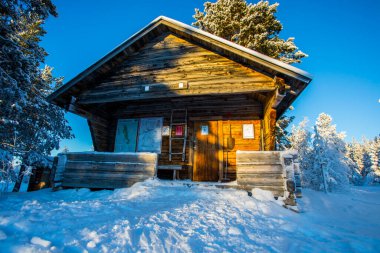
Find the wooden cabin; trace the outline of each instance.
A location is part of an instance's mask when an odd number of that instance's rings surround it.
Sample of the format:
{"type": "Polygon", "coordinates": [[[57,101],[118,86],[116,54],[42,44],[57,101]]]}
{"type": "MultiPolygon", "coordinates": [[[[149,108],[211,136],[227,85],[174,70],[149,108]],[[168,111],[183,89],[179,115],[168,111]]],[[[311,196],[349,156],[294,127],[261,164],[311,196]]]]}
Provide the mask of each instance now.
{"type": "MultiPolygon", "coordinates": [[[[189,179],[195,181],[232,181],[237,179],[237,160],[242,162],[242,171],[247,170],[247,161],[258,159],[258,165],[266,159],[270,163],[274,153],[262,151],[273,151],[275,147],[274,129],[276,121],[302,92],[311,81],[310,75],[302,70],[203,31],[169,18],[160,16],[109,53],[49,96],[50,101],[66,110],[86,118],[90,129],[95,151],[100,152],[102,158],[96,157],[96,152],[89,154],[84,158],[77,154],[68,155],[71,165],[65,168],[73,173],[66,180],[66,186],[89,186],[96,188],[97,184],[88,182],[94,172],[94,165],[75,165],[78,161],[106,162],[105,152],[116,152],[111,161],[116,162],[121,159],[128,162],[123,153],[140,155],[147,152],[157,154],[157,161],[153,163],[154,175],[163,178],[189,179]],[[81,176],[87,178],[87,183],[76,181],[75,170],[92,171],[81,176]]],[[[120,187],[123,183],[115,183],[111,180],[104,179],[101,187],[109,188],[120,187]]],[[[152,169],[135,170],[152,175],[152,169]]],[[[134,168],[142,161],[130,158],[135,161],[134,168]]],[[[264,166],[256,176],[267,171],[264,166]]],[[[129,178],[127,169],[123,172],[125,177],[129,178]]],[[[98,165],[97,169],[105,168],[105,165],[98,165]]],[[[267,170],[271,176],[273,166],[267,170]]],[[[102,174],[97,174],[98,181],[102,174]]]]}

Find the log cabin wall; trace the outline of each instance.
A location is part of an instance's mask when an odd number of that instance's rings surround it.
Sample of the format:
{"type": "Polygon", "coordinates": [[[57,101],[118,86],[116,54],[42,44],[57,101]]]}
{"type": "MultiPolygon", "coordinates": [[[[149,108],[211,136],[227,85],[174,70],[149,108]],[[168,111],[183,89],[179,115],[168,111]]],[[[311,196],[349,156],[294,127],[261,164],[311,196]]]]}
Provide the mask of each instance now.
{"type": "Polygon", "coordinates": [[[227,173],[226,177],[230,180],[236,180],[236,150],[245,151],[258,151],[262,150],[261,143],[261,120],[230,120],[226,121],[222,121],[223,125],[223,167],[225,172],[227,167],[227,173]],[[243,124],[254,124],[254,139],[243,139],[243,124]],[[234,148],[230,150],[227,149],[227,139],[230,135],[230,133],[235,142],[234,148]]]}
{"type": "MultiPolygon", "coordinates": [[[[113,151],[118,118],[119,119],[146,118],[151,117],[163,117],[163,125],[168,126],[170,122],[171,109],[187,108],[188,112],[188,135],[186,147],[186,160],[183,162],[180,155],[173,155],[172,161],[169,161],[169,136],[162,136],[161,153],[158,158],[158,165],[181,165],[184,169],[178,173],[181,179],[191,179],[192,175],[193,155],[193,125],[194,121],[219,121],[223,122],[223,143],[226,143],[226,138],[230,135],[229,126],[231,123],[231,134],[235,139],[235,148],[229,152],[228,159],[228,169],[229,173],[228,177],[233,181],[236,176],[236,150],[261,150],[260,141],[261,130],[260,120],[262,116],[263,107],[261,103],[253,99],[251,95],[247,94],[241,94],[233,96],[222,96],[190,97],[144,102],[115,103],[108,108],[110,117],[113,117],[108,126],[107,138],[98,138],[93,134],[94,141],[98,147],[107,147],[106,150],[96,150],[99,151],[113,151]],[[254,124],[255,139],[242,139],[242,124],[247,124],[250,123],[254,124]]],[[[179,140],[176,141],[172,140],[173,152],[181,151],[183,142],[179,140]]],[[[172,177],[171,171],[159,171],[159,177],[168,178],[172,177]]],[[[223,167],[224,169],[227,155],[226,150],[223,154],[223,167]]],[[[177,119],[181,117],[177,114],[177,119]]],[[[96,129],[95,125],[91,128],[96,129]]]]}
{"type": "Polygon", "coordinates": [[[107,103],[121,101],[130,101],[162,98],[191,96],[247,93],[252,91],[263,92],[273,91],[275,87],[272,78],[202,47],[189,42],[171,33],[165,33],[147,44],[136,53],[130,56],[116,68],[101,79],[93,83],[78,96],[77,103],[86,104],[107,103]]]}
{"type": "MultiPolygon", "coordinates": [[[[239,120],[232,124],[236,146],[229,154],[228,168],[230,173],[228,177],[234,180],[236,167],[235,156],[236,150],[260,150],[260,133],[261,126],[259,121],[255,121],[255,140],[242,140],[241,131],[243,120],[259,120],[263,118],[263,103],[258,101],[252,90],[265,94],[274,89],[273,79],[269,77],[197,45],[193,44],[170,33],[166,33],[146,45],[136,54],[131,57],[106,78],[94,85],[79,96],[78,103],[88,107],[93,105],[104,109],[109,119],[106,125],[89,121],[95,149],[99,151],[113,151],[118,118],[119,119],[153,117],[163,117],[165,126],[170,124],[170,113],[172,109],[187,108],[189,119],[202,120],[239,120]],[[149,90],[145,91],[145,86],[149,86],[149,90]],[[182,88],[177,87],[182,82],[182,88]]],[[[168,158],[169,137],[162,137],[162,153],[159,157],[158,165],[181,165],[188,170],[183,170],[178,174],[182,178],[191,178],[192,156],[192,136],[193,126],[189,120],[186,150],[186,161],[182,162],[179,155],[173,156],[171,163],[168,158]]],[[[181,141],[173,141],[173,151],[181,149],[182,145],[181,141]]],[[[225,152],[223,162],[224,168],[227,154],[225,152]]],[[[225,129],[223,122],[223,135],[226,136],[225,129]]]]}
{"type": "MultiPolygon", "coordinates": [[[[225,120],[229,118],[233,131],[233,136],[236,140],[236,146],[229,154],[228,162],[229,178],[233,180],[236,175],[236,150],[261,150],[261,124],[259,120],[264,118],[266,123],[268,117],[264,117],[264,108],[263,101],[258,101],[252,89],[263,94],[268,94],[275,89],[273,79],[269,77],[197,45],[191,43],[171,33],[166,33],[153,40],[104,78],[81,94],[78,99],[78,103],[88,107],[95,106],[104,110],[108,117],[108,123],[92,121],[88,121],[94,142],[95,151],[113,151],[118,119],[156,117],[163,117],[166,127],[170,122],[170,113],[172,109],[187,108],[189,119],[198,120],[216,120],[223,121],[223,139],[227,137],[225,120]],[[242,123],[254,121],[255,129],[255,140],[242,140],[242,123]],[[181,89],[178,83],[182,83],[181,89]]],[[[183,163],[180,155],[174,155],[171,162],[168,158],[169,138],[164,136],[162,140],[162,153],[158,159],[158,165],[182,165],[185,169],[179,173],[180,178],[191,178],[192,172],[192,153],[193,123],[188,120],[188,135],[186,149],[186,159],[183,163]]],[[[266,147],[270,147],[270,133],[264,124],[265,141],[266,147]]],[[[181,149],[182,145],[181,141],[173,141],[173,152],[181,149]]],[[[223,167],[226,166],[227,153],[223,151],[223,167]]],[[[159,172],[165,176],[165,172],[159,172]]]]}
{"type": "MultiPolygon", "coordinates": [[[[180,156],[173,156],[172,162],[168,160],[169,137],[162,137],[162,153],[159,157],[158,165],[181,165],[187,169],[180,171],[180,178],[192,178],[193,154],[200,157],[202,152],[207,155],[207,159],[196,159],[199,163],[194,164],[194,179],[199,178],[197,172],[202,171],[207,176],[211,173],[206,169],[219,166],[219,179],[223,177],[221,171],[227,164],[229,173],[227,177],[234,181],[236,174],[236,150],[274,150],[275,146],[274,130],[276,121],[311,81],[310,75],[306,72],[206,33],[197,29],[165,17],[159,17],[147,26],[50,95],[49,100],[60,107],[87,118],[95,151],[114,151],[115,141],[118,119],[130,119],[154,117],[162,117],[164,127],[169,125],[170,113],[172,109],[188,109],[188,135],[186,149],[186,159],[183,163],[180,156]],[[254,139],[243,139],[242,134],[243,124],[254,124],[254,139]],[[230,134],[235,140],[235,147],[227,154],[225,143],[230,134]],[[213,161],[202,164],[205,170],[199,170],[201,161],[213,161]],[[195,144],[197,148],[193,148],[194,135],[200,141],[195,144]],[[215,163],[214,152],[218,159],[219,164],[215,163]],[[215,138],[215,126],[219,137],[215,138]],[[206,130],[210,127],[210,134],[206,130]]],[[[182,148],[183,143],[174,141],[173,152],[182,148]]],[[[202,181],[213,180],[206,177],[198,180],[202,181]]]]}
{"type": "Polygon", "coordinates": [[[110,138],[111,133],[114,129],[110,127],[110,122],[107,122],[107,124],[102,123],[92,120],[87,120],[93,142],[93,146],[95,151],[101,151],[103,152],[112,151],[112,149],[110,146],[110,138]]]}
{"type": "Polygon", "coordinates": [[[136,53],[131,56],[103,79],[99,79],[78,96],[76,103],[90,109],[94,107],[101,108],[106,111],[108,119],[106,123],[90,119],[89,124],[94,143],[95,150],[102,151],[113,151],[113,140],[112,131],[116,126],[115,118],[126,117],[145,117],[152,116],[152,107],[157,115],[168,113],[173,108],[190,108],[194,117],[233,115],[240,119],[261,119],[263,114],[262,103],[257,101],[252,94],[253,90],[257,92],[265,93],[274,89],[273,79],[263,74],[211,51],[183,39],[171,33],[167,32],[148,43],[136,53]],[[149,86],[149,91],[145,91],[145,86],[149,86]],[[182,83],[183,87],[179,89],[178,84],[182,83]],[[126,110],[123,116],[122,110],[126,110]],[[156,99],[166,99],[160,101],[156,99]]]}

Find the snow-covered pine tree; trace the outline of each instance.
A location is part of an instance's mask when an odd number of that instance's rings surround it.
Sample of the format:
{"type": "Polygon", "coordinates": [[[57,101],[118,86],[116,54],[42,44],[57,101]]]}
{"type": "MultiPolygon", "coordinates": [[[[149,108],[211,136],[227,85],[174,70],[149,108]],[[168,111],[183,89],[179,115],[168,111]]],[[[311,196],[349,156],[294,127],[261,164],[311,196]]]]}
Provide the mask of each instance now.
{"type": "Polygon", "coordinates": [[[54,90],[54,85],[61,82],[61,79],[54,78],[51,73],[52,68],[46,66],[42,69],[39,68],[44,62],[47,53],[39,44],[42,37],[45,33],[43,26],[44,21],[49,15],[57,16],[55,6],[48,0],[9,0],[0,2],[0,43],[1,47],[0,60],[0,148],[7,151],[13,155],[21,158],[24,165],[33,165],[43,155],[49,154],[51,150],[58,147],[60,138],[72,138],[71,130],[66,121],[62,110],[46,101],[46,96],[54,90]]]}
{"type": "Polygon", "coordinates": [[[204,11],[202,12],[196,8],[194,17],[196,21],[192,24],[201,29],[246,47],[287,63],[300,63],[302,58],[307,57],[307,55],[298,49],[294,42],[294,38],[292,37],[285,40],[280,38],[279,35],[283,28],[282,24],[276,17],[278,3],[270,5],[268,1],[260,1],[254,4],[249,4],[244,0],[219,0],[214,3],[208,2],[204,2],[204,11]]]}
{"type": "Polygon", "coordinates": [[[347,162],[344,138],[345,138],[345,133],[338,133],[336,129],[336,125],[332,125],[332,117],[324,113],[321,113],[317,119],[314,129],[312,157],[313,157],[313,166],[311,169],[309,187],[319,190],[332,191],[344,188],[349,184],[349,170],[347,162]]]}

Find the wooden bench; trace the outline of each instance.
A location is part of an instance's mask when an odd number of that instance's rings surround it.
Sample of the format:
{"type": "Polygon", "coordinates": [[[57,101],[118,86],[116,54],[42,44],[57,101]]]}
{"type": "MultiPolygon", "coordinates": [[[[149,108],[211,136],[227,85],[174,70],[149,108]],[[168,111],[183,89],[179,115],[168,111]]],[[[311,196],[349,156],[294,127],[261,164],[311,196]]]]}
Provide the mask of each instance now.
{"type": "Polygon", "coordinates": [[[177,178],[177,171],[182,170],[182,165],[160,165],[156,167],[158,168],[156,169],[161,170],[173,170],[173,180],[176,180],[177,178]]]}

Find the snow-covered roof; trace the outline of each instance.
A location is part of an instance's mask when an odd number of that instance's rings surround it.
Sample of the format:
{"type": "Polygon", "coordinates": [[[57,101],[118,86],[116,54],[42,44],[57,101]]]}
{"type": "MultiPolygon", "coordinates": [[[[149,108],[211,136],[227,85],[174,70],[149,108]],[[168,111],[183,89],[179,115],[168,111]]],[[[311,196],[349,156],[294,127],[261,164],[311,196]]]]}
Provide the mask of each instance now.
{"type": "Polygon", "coordinates": [[[189,30],[189,31],[200,34],[224,44],[228,45],[236,49],[251,55],[265,62],[276,65],[286,70],[295,73],[294,77],[301,80],[311,82],[312,76],[307,72],[293,66],[280,61],[276,59],[270,57],[251,49],[242,46],[207,32],[191,26],[170,18],[164,16],[160,16],[151,22],[153,23],[161,20],[165,20],[172,23],[189,30]]]}
{"type": "MultiPolygon", "coordinates": [[[[62,101],[65,99],[59,97],[71,89],[71,88],[79,83],[87,83],[86,79],[92,80],[96,74],[103,73],[108,69],[113,66],[112,60],[121,54],[126,55],[128,54],[128,48],[137,43],[141,43],[141,39],[148,40],[160,33],[160,24],[168,27],[170,31],[180,33],[196,39],[198,41],[211,44],[213,47],[236,56],[240,57],[242,61],[253,62],[262,69],[267,72],[270,71],[276,74],[281,74],[305,84],[305,86],[310,82],[312,78],[310,74],[300,69],[293,66],[272,58],[253,50],[244,47],[232,42],[209,33],[165,16],[159,16],[150,23],[111,51],[95,63],[65,84],[59,88],[48,97],[49,100],[57,104],[61,104],[58,100],[62,101]]],[[[67,95],[65,100],[67,100],[70,94],[65,94],[67,95]]]]}

